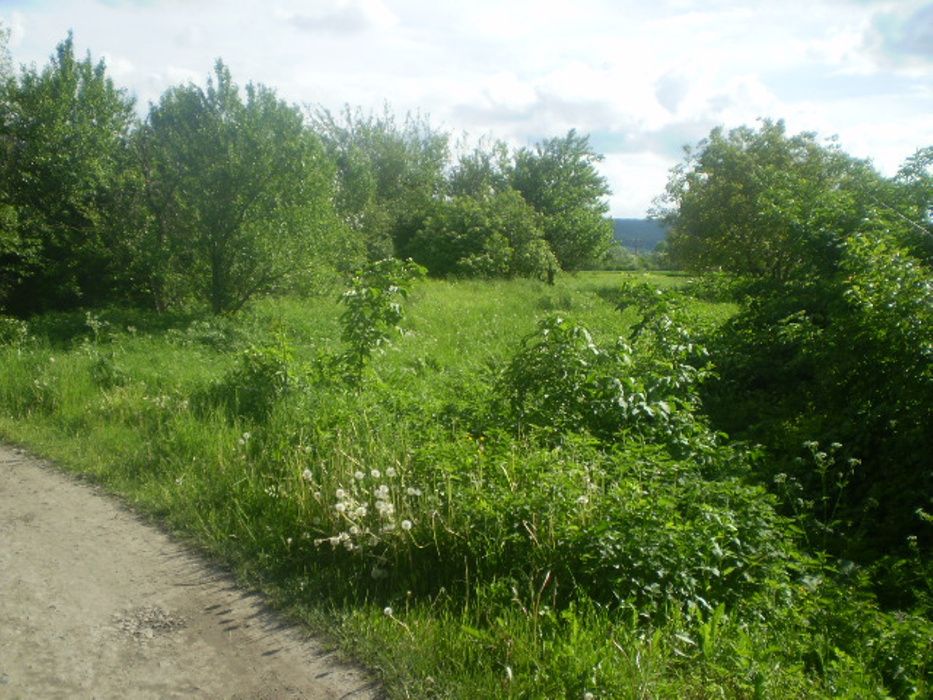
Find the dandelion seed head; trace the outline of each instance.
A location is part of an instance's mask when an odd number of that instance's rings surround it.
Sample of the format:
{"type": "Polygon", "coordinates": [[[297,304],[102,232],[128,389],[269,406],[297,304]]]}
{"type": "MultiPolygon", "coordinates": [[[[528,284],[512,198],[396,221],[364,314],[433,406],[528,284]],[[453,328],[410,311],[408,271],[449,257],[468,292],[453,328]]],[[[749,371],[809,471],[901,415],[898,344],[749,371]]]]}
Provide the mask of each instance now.
{"type": "Polygon", "coordinates": [[[305,482],[311,482],[313,479],[313,474],[310,469],[307,468],[303,470],[301,477],[305,482]]]}
{"type": "Polygon", "coordinates": [[[391,467],[390,467],[386,469],[386,473],[387,477],[392,478],[396,477],[397,473],[395,469],[391,467]]]}
{"type": "Polygon", "coordinates": [[[401,526],[402,530],[406,531],[410,531],[411,530],[413,525],[411,521],[407,519],[403,520],[402,519],[401,526]]]}
{"type": "Polygon", "coordinates": [[[346,498],[346,493],[343,489],[339,488],[338,488],[335,493],[336,498],[341,500],[345,498],[346,498]]]}
{"type": "Polygon", "coordinates": [[[393,610],[390,606],[386,606],[383,611],[385,616],[391,617],[393,614],[393,610]]]}
{"type": "Polygon", "coordinates": [[[372,469],[370,473],[373,478],[377,479],[381,477],[381,472],[377,469],[372,469]]]}
{"type": "Polygon", "coordinates": [[[346,510],[346,504],[342,502],[338,502],[335,506],[335,510],[339,513],[344,513],[346,510]]]}
{"type": "Polygon", "coordinates": [[[364,472],[357,470],[354,475],[355,479],[358,480],[362,480],[366,477],[365,476],[364,472]]]}

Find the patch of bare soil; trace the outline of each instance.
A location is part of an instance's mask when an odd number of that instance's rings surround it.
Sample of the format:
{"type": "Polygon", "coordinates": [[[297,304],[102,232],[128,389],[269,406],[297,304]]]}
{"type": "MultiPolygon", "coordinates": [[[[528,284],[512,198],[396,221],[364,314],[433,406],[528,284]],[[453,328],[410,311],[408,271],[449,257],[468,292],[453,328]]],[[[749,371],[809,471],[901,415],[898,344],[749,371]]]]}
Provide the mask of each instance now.
{"type": "Polygon", "coordinates": [[[268,610],[260,596],[237,587],[229,576],[209,565],[154,526],[143,523],[117,501],[17,449],[0,445],[0,698],[264,698],[349,698],[377,698],[380,689],[360,670],[342,663],[299,629],[284,623],[268,610]]]}

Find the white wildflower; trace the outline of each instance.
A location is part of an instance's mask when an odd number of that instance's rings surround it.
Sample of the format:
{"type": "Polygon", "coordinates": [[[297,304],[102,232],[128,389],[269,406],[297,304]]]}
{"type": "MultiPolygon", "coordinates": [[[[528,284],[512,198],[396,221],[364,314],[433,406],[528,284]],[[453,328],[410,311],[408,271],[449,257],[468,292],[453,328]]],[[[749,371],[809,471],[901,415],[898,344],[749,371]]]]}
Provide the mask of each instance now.
{"type": "Polygon", "coordinates": [[[422,494],[421,490],[413,487],[408,487],[406,490],[407,495],[412,496],[421,496],[422,494]]]}
{"type": "Polygon", "coordinates": [[[386,473],[387,477],[392,478],[396,477],[397,473],[395,469],[391,467],[387,468],[386,473]]]}
{"type": "Polygon", "coordinates": [[[301,477],[305,482],[311,482],[313,479],[313,474],[310,469],[307,468],[303,470],[301,477]]]}
{"type": "Polygon", "coordinates": [[[362,480],[365,478],[365,474],[361,471],[357,470],[354,475],[355,479],[358,480],[362,480]]]}
{"type": "Polygon", "coordinates": [[[343,489],[339,488],[338,488],[335,493],[335,497],[338,499],[342,500],[346,498],[346,493],[343,489]]]}
{"type": "Polygon", "coordinates": [[[412,529],[413,525],[411,521],[407,519],[403,519],[405,520],[402,520],[401,525],[402,530],[406,531],[410,531],[412,529]]]}
{"type": "Polygon", "coordinates": [[[589,502],[589,498],[585,495],[581,495],[577,500],[577,504],[581,506],[586,506],[589,502]]]}
{"type": "Polygon", "coordinates": [[[344,513],[346,510],[346,504],[342,502],[338,502],[335,506],[335,510],[339,513],[344,513]]]}
{"type": "Polygon", "coordinates": [[[377,479],[381,477],[381,472],[377,469],[372,469],[370,473],[373,478],[377,479]]]}
{"type": "Polygon", "coordinates": [[[391,617],[393,614],[393,609],[388,606],[384,608],[384,615],[391,617]]]}

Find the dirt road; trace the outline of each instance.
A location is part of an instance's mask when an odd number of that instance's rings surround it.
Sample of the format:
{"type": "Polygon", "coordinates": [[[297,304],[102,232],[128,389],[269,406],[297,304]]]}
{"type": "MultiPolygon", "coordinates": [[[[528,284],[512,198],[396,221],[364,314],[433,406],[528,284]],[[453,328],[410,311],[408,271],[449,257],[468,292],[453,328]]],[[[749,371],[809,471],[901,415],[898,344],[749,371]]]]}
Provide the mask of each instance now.
{"type": "Polygon", "coordinates": [[[265,608],[260,597],[238,589],[229,577],[209,566],[158,529],[145,524],[110,497],[13,448],[0,446],[0,698],[243,698],[349,698],[376,698],[379,689],[360,671],[342,664],[303,634],[281,622],[265,608]]]}

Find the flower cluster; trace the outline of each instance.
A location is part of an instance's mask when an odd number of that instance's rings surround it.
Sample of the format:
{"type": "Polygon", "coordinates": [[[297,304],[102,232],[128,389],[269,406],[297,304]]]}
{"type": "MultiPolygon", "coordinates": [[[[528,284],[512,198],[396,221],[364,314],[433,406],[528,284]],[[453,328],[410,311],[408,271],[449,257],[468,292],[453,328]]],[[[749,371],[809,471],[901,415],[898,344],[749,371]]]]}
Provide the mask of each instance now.
{"type": "MultiPolygon", "coordinates": [[[[333,535],[314,540],[316,545],[329,544],[333,549],[342,548],[350,552],[367,551],[375,555],[377,563],[373,575],[378,576],[386,559],[379,551],[380,546],[389,546],[389,538],[409,538],[414,527],[413,508],[422,493],[420,489],[405,484],[395,467],[389,467],[383,471],[379,469],[357,470],[346,485],[342,485],[334,490],[334,501],[331,509],[331,520],[338,531],[333,535]]],[[[313,475],[309,468],[301,474],[304,481],[313,485],[313,475]]]]}

